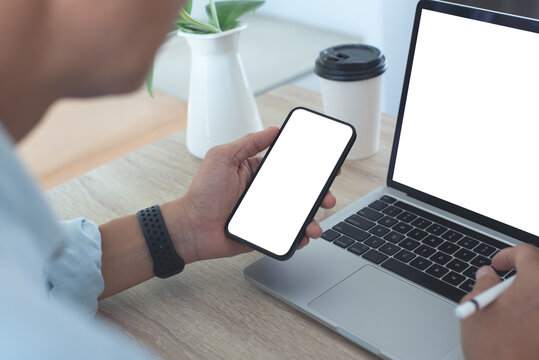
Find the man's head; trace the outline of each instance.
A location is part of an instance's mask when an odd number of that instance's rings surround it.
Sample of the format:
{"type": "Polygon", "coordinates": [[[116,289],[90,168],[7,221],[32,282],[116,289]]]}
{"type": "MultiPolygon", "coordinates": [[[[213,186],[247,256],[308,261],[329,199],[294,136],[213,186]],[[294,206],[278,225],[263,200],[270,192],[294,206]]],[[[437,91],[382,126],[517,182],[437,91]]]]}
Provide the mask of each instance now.
{"type": "Polygon", "coordinates": [[[60,97],[84,97],[132,91],[141,85],[150,66],[156,51],[173,24],[184,1],[177,0],[6,0],[0,3],[0,117],[15,138],[22,137],[39,118],[50,103],[60,97]]]}

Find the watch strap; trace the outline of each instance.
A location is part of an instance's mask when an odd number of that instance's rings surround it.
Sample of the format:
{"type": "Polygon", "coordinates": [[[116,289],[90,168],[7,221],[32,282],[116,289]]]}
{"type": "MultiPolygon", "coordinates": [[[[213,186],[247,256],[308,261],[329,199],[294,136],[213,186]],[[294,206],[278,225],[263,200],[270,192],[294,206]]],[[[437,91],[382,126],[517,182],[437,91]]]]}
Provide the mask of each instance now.
{"type": "Polygon", "coordinates": [[[160,278],[166,278],[180,273],[184,268],[185,264],[183,260],[176,251],[172,243],[161,212],[159,205],[155,205],[139,211],[138,210],[137,216],[154,264],[154,274],[160,278]]]}

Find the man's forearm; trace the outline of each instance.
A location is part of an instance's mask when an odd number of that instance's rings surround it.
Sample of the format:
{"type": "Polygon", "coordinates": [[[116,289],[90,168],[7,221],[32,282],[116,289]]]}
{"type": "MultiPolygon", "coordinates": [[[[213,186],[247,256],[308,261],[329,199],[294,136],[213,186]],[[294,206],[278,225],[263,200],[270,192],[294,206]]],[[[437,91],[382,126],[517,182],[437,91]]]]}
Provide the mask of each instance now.
{"type": "MultiPolygon", "coordinates": [[[[137,216],[135,214],[115,219],[100,226],[102,245],[102,273],[106,287],[100,297],[102,299],[125,290],[154,277],[153,266],[153,261],[145,239],[141,230],[137,216]]],[[[182,223],[187,220],[187,216],[183,214],[184,208],[181,199],[161,205],[161,209],[164,219],[175,249],[182,258],[186,264],[196,261],[196,253],[193,247],[187,245],[181,232],[189,226],[182,223]]]]}
{"type": "Polygon", "coordinates": [[[102,274],[104,279],[105,287],[100,299],[113,295],[134,286],[153,277],[153,262],[136,215],[131,215],[124,217],[115,219],[107,223],[100,226],[102,242],[102,274]]]}

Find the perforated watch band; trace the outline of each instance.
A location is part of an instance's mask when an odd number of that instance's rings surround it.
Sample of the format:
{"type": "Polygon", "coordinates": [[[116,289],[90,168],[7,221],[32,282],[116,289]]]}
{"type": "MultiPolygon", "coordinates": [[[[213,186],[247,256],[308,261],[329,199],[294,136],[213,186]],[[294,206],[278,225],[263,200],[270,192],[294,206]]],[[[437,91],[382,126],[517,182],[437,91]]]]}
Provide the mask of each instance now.
{"type": "Polygon", "coordinates": [[[148,247],[153,260],[154,268],[154,274],[160,278],[166,278],[177,274],[181,272],[185,265],[183,259],[179,256],[174,248],[158,205],[157,205],[138,211],[137,216],[148,247]]]}

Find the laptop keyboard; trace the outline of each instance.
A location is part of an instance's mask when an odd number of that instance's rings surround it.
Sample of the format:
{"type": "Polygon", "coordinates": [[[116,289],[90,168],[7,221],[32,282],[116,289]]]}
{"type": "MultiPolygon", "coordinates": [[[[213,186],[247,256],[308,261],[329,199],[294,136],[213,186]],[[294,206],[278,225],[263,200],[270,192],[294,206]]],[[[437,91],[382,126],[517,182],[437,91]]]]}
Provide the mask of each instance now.
{"type": "MultiPolygon", "coordinates": [[[[508,245],[403,202],[385,195],[323,233],[322,238],[357,255],[445,297],[457,302],[467,293],[471,291],[475,283],[475,273],[479,267],[490,264],[493,256],[508,245]]],[[[503,279],[512,276],[516,270],[497,273],[503,279]]]]}

